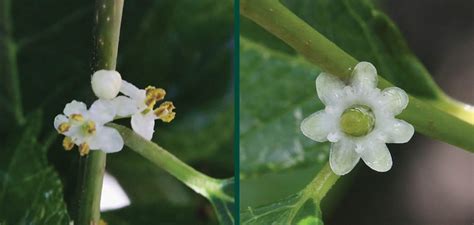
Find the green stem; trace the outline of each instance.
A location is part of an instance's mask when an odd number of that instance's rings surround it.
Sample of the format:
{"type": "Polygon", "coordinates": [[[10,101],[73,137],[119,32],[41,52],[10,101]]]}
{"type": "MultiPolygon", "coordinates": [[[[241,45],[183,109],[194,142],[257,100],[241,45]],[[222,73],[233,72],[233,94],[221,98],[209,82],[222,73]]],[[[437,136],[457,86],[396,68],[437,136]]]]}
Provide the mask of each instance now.
{"type": "Polygon", "coordinates": [[[339,176],[333,173],[330,167],[329,163],[326,163],[322,169],[318,173],[312,181],[302,190],[302,194],[300,199],[295,203],[293,208],[287,219],[287,224],[293,224],[292,222],[296,216],[299,210],[303,207],[306,202],[310,199],[316,204],[320,205],[321,202],[327,193],[336,182],[339,178],[339,176]]]}
{"type": "MultiPolygon", "coordinates": [[[[340,77],[344,79],[351,75],[351,69],[359,62],[354,58],[345,52],[294,14],[277,0],[242,0],[240,6],[241,13],[255,22],[288,44],[305,57],[310,62],[318,66],[323,70],[340,77]]],[[[419,99],[410,96],[410,103],[404,112],[398,116],[414,125],[417,131],[430,137],[441,140],[465,149],[474,153],[474,138],[469,137],[474,131],[474,125],[467,122],[460,117],[455,113],[443,111],[438,105],[428,104],[419,99]]],[[[391,83],[379,76],[379,87],[382,88],[393,86],[391,83]]],[[[469,116],[474,116],[471,112],[469,116]]]]}
{"type": "Polygon", "coordinates": [[[80,168],[79,166],[80,175],[78,178],[78,184],[77,189],[78,201],[74,207],[77,212],[75,220],[75,224],[83,225],[98,224],[100,220],[100,202],[103,179],[104,171],[105,173],[106,155],[103,151],[91,151],[87,157],[82,157],[80,160],[80,168]]]}
{"type": "MultiPolygon", "coordinates": [[[[116,64],[123,7],[124,0],[96,0],[95,11],[94,58],[94,69],[98,70],[102,69],[115,70],[116,64]]],[[[77,211],[75,220],[77,225],[83,225],[98,224],[100,220],[100,201],[103,178],[105,170],[106,158],[106,154],[102,151],[92,151],[87,157],[81,159],[81,166],[79,170],[79,183],[78,200],[76,208],[77,211]]]]}
{"type": "Polygon", "coordinates": [[[336,175],[331,169],[329,163],[325,163],[327,164],[322,168],[311,182],[307,185],[303,191],[304,195],[312,197],[315,201],[320,202],[324,198],[327,193],[340,177],[340,176],[336,175]]]}
{"type": "MultiPolygon", "coordinates": [[[[5,63],[6,67],[3,69],[0,68],[0,74],[3,73],[5,74],[6,83],[5,87],[10,98],[11,98],[13,111],[16,122],[20,125],[24,123],[25,119],[23,114],[21,93],[20,90],[20,85],[18,69],[18,64],[17,59],[18,49],[13,37],[13,24],[11,12],[12,12],[12,5],[10,0],[2,0],[0,3],[1,16],[0,17],[0,32],[4,31],[3,43],[2,43],[5,53],[0,53],[1,54],[5,54],[5,63]]],[[[2,50],[2,46],[0,46],[0,50],[2,50]]],[[[0,59],[3,58],[0,54],[0,59]]],[[[0,61],[0,66],[2,64],[0,61]]]]}
{"type": "Polygon", "coordinates": [[[160,146],[152,142],[148,141],[137,135],[131,130],[123,126],[111,123],[109,126],[117,129],[123,138],[126,146],[165,170],[196,192],[209,199],[213,196],[230,201],[234,199],[221,191],[224,181],[212,178],[199,172],[180,160],[160,146]]]}

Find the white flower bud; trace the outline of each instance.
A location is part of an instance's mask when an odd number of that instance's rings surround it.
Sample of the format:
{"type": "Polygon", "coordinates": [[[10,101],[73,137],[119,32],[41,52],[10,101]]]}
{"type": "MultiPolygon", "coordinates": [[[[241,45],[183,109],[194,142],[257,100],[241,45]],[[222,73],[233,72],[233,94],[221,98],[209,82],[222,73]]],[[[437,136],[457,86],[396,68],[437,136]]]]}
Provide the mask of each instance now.
{"type": "Polygon", "coordinates": [[[97,97],[101,99],[105,99],[109,100],[115,98],[119,93],[122,81],[121,76],[117,71],[109,70],[99,70],[92,75],[91,82],[92,87],[93,91],[97,97]]]}

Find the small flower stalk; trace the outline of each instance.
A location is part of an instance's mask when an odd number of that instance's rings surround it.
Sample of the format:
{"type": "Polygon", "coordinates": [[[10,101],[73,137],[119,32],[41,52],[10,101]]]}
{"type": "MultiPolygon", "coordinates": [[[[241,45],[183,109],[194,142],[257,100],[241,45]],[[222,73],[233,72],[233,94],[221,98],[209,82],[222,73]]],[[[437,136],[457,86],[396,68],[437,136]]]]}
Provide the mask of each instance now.
{"type": "Polygon", "coordinates": [[[408,106],[409,97],[401,88],[391,87],[383,90],[377,89],[377,72],[374,66],[367,62],[361,62],[356,65],[348,84],[344,82],[337,77],[327,73],[321,73],[316,80],[316,86],[318,97],[326,105],[325,109],[314,113],[302,121],[301,130],[304,135],[317,142],[331,141],[329,163],[334,173],[338,175],[344,175],[348,173],[354,168],[361,158],[372,169],[379,172],[386,172],[392,168],[392,157],[385,143],[407,143],[415,133],[412,125],[402,120],[396,119],[395,116],[401,113],[408,106]]]}
{"type": "Polygon", "coordinates": [[[172,102],[168,101],[162,102],[159,106],[155,108],[156,103],[163,100],[166,94],[164,89],[151,86],[144,89],[139,89],[133,85],[122,79],[120,74],[116,71],[101,70],[94,73],[91,79],[91,84],[93,91],[98,98],[88,110],[85,103],[74,100],[67,104],[64,109],[62,114],[57,115],[54,120],[54,126],[58,133],[64,135],[63,144],[64,149],[68,151],[78,146],[79,154],[83,156],[87,155],[90,150],[101,150],[107,153],[119,152],[123,147],[124,142],[118,131],[104,125],[118,118],[126,118],[131,117],[131,125],[134,131],[147,140],[151,140],[154,132],[155,119],[159,119],[165,122],[171,122],[176,115],[174,111],[175,107],[172,102]],[[125,95],[118,95],[120,93],[125,95]]]}

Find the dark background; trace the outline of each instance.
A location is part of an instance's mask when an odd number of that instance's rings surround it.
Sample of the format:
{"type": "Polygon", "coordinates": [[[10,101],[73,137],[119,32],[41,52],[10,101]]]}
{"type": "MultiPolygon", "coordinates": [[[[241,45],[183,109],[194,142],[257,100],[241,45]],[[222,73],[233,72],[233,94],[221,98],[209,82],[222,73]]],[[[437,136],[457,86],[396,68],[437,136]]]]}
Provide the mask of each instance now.
{"type": "MultiPolygon", "coordinates": [[[[354,172],[340,180],[336,188],[330,192],[323,204],[326,225],[469,225],[474,223],[474,158],[473,154],[453,146],[416,134],[415,139],[406,144],[389,146],[395,163],[389,172],[381,174],[368,169],[360,162],[354,172]],[[329,201],[337,201],[329,206],[329,201]]],[[[398,26],[410,47],[434,77],[436,81],[447,94],[466,103],[474,104],[474,65],[472,61],[474,57],[474,0],[422,0],[418,1],[398,0],[396,1],[376,1],[398,26]]]]}
{"type": "MultiPolygon", "coordinates": [[[[169,124],[156,121],[154,141],[196,169],[216,178],[228,178],[234,176],[233,145],[233,67],[233,1],[199,0],[141,0],[137,1],[125,1],[123,13],[117,68],[123,78],[141,88],[151,85],[167,89],[166,99],[175,102],[177,118],[169,124]]],[[[61,146],[61,138],[53,128],[53,118],[62,112],[64,105],[74,99],[90,105],[95,98],[90,87],[90,77],[93,72],[92,36],[94,16],[94,1],[30,0],[11,0],[12,7],[11,11],[14,42],[20,45],[17,58],[23,109],[26,118],[38,111],[42,112],[42,126],[38,142],[42,145],[51,140],[52,145],[47,149],[49,162],[59,174],[64,190],[64,197],[70,210],[75,191],[79,155],[76,149],[67,153],[61,146]]],[[[211,205],[206,199],[195,193],[170,175],[125,147],[121,152],[107,155],[107,172],[116,178],[131,200],[129,207],[103,214],[108,224],[218,224],[211,205]]],[[[24,128],[16,123],[8,108],[10,99],[8,89],[11,85],[6,74],[1,72],[5,65],[4,48],[0,45],[0,97],[5,100],[0,108],[0,157],[7,162],[10,155],[4,154],[24,128]]],[[[25,211],[19,208],[19,215],[8,215],[0,220],[15,225],[25,211]]],[[[5,36],[0,26],[0,43],[5,36]]],[[[19,193],[34,191],[18,188],[19,193]]],[[[122,124],[129,126],[129,120],[121,120],[122,124]]],[[[0,164],[0,175],[3,169],[6,164],[0,164]]],[[[0,13],[0,21],[4,12],[2,7],[0,13]]],[[[21,207],[13,204],[9,207],[21,207]]]]}

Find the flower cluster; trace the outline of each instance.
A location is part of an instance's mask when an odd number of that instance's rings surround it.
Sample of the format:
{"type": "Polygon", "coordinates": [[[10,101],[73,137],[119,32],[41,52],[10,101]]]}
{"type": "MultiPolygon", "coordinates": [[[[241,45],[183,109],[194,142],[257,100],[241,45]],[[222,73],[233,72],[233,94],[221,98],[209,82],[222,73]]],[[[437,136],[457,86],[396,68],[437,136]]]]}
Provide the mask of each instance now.
{"type": "Polygon", "coordinates": [[[348,85],[335,76],[323,72],[316,78],[316,87],[319,98],[326,105],[325,109],[317,112],[304,119],[301,124],[301,130],[304,135],[317,142],[332,142],[329,162],[334,173],[341,175],[349,173],[355,166],[361,158],[372,169],[381,172],[388,171],[392,165],[391,155],[385,143],[404,143],[409,141],[415,132],[413,126],[405,121],[394,118],[394,116],[400,114],[408,104],[409,97],[402,89],[395,87],[386,88],[382,91],[377,88],[377,71],[372,64],[365,62],[360,62],[355,67],[348,85]]]}
{"type": "Polygon", "coordinates": [[[160,119],[164,122],[171,122],[175,116],[174,107],[173,103],[169,101],[165,101],[155,108],[156,103],[163,100],[166,94],[165,90],[163,89],[150,86],[144,89],[140,89],[122,79],[119,73],[115,71],[101,70],[94,73],[91,81],[92,89],[98,98],[88,109],[85,103],[74,100],[66,105],[62,114],[57,115],[54,120],[54,128],[61,134],[65,136],[63,140],[63,146],[66,150],[70,150],[77,144],[81,156],[87,155],[90,150],[101,150],[108,153],[118,152],[123,148],[124,142],[118,131],[112,128],[105,126],[105,124],[119,118],[126,118],[131,117],[131,125],[133,130],[138,134],[147,140],[151,140],[154,130],[154,124],[156,119],[160,119]],[[123,94],[118,96],[119,92],[123,94]]]}

